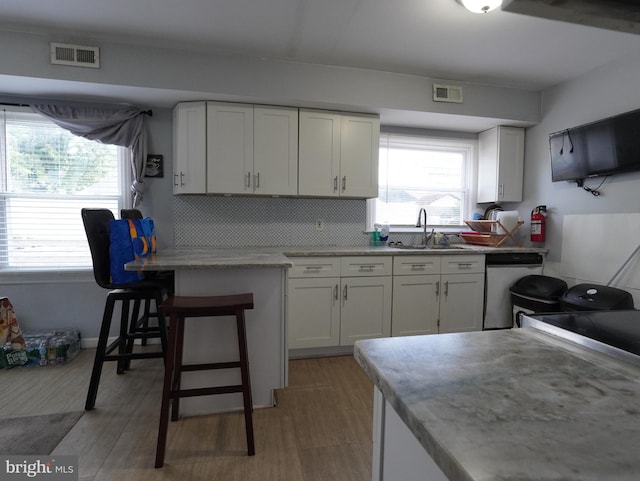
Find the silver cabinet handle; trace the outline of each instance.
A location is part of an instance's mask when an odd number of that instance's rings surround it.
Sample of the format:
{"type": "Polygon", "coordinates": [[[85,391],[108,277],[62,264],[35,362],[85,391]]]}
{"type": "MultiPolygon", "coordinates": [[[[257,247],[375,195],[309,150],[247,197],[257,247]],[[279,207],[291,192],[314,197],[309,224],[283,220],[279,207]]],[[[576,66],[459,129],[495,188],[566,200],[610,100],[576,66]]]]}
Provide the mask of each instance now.
{"type": "Polygon", "coordinates": [[[338,297],[339,287],[337,283],[334,288],[334,300],[338,300],[338,297]]]}
{"type": "Polygon", "coordinates": [[[445,297],[448,296],[448,290],[449,282],[447,281],[445,281],[445,291],[444,293],[445,297]]]}
{"type": "Polygon", "coordinates": [[[363,272],[361,271],[371,272],[375,269],[375,265],[360,265],[359,267],[359,271],[363,272]]]}
{"type": "Polygon", "coordinates": [[[348,298],[348,287],[345,283],[345,285],[343,289],[343,299],[346,301],[348,298]]]}
{"type": "Polygon", "coordinates": [[[437,281],[435,285],[436,288],[435,293],[436,297],[440,296],[439,295],[440,281],[437,281]]]}
{"type": "Polygon", "coordinates": [[[346,189],[346,176],[343,176],[342,181],[342,191],[345,191],[346,189]]]}
{"type": "Polygon", "coordinates": [[[338,190],[338,176],[335,176],[333,182],[333,188],[334,192],[337,192],[338,190]]]}
{"type": "Polygon", "coordinates": [[[256,173],[258,174],[255,174],[254,187],[255,189],[259,189],[260,187],[260,173],[256,173]]]}
{"type": "Polygon", "coordinates": [[[411,264],[411,270],[425,270],[426,266],[426,264],[411,264]]]}
{"type": "Polygon", "coordinates": [[[179,175],[178,173],[174,173],[174,184],[172,185],[177,186],[179,185],[178,179],[179,175]]]}
{"type": "Polygon", "coordinates": [[[180,172],[180,185],[183,186],[185,185],[184,180],[184,173],[182,172],[180,172]]]}
{"type": "Polygon", "coordinates": [[[250,188],[251,186],[251,173],[249,172],[247,172],[247,179],[246,184],[247,188],[250,188]]]}
{"type": "Polygon", "coordinates": [[[469,269],[471,268],[473,264],[471,263],[458,263],[458,269],[469,269]]]}
{"type": "Polygon", "coordinates": [[[322,268],[322,266],[305,266],[305,272],[316,273],[318,273],[322,268]]]}

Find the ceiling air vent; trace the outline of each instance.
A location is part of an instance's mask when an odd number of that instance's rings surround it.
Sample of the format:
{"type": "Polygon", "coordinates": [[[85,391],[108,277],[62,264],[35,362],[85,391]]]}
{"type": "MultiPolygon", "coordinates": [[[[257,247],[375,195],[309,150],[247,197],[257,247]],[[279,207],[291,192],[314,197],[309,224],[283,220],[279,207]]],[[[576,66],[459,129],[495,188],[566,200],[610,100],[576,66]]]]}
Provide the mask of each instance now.
{"type": "Polygon", "coordinates": [[[439,84],[433,84],[433,101],[438,102],[444,102],[463,103],[463,96],[462,87],[456,86],[451,86],[439,84]]]}
{"type": "Polygon", "coordinates": [[[50,43],[51,55],[51,64],[96,68],[100,68],[100,56],[98,47],[84,46],[68,44],[56,43],[50,43]]]}

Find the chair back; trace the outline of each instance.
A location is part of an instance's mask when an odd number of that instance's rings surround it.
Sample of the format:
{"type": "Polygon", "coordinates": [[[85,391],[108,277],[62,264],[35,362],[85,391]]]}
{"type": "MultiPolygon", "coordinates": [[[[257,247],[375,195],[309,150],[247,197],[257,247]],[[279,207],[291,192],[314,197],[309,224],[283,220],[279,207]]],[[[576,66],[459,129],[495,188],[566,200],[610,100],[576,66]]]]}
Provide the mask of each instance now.
{"type": "Polygon", "coordinates": [[[94,276],[96,281],[101,287],[109,289],[114,287],[110,282],[110,257],[109,252],[110,246],[109,221],[116,219],[110,209],[94,208],[83,208],[81,211],[82,218],[92,258],[94,276]]]}
{"type": "Polygon", "coordinates": [[[141,211],[137,209],[121,209],[120,214],[121,219],[132,219],[134,220],[139,219],[143,219],[143,215],[141,211]]]}

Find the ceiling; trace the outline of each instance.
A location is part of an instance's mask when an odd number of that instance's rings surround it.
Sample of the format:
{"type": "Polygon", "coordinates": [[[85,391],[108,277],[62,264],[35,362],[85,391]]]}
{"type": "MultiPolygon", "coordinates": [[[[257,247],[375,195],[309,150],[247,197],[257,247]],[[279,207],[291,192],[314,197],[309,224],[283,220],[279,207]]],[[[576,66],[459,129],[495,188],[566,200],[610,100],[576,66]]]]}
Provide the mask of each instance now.
{"type": "Polygon", "coordinates": [[[635,0],[505,0],[505,10],[481,14],[470,13],[454,0],[107,0],[1,0],[0,5],[0,30],[58,32],[63,30],[66,35],[139,44],[290,60],[300,62],[353,67],[538,91],[581,75],[599,66],[640,49],[640,8],[635,0]],[[568,22],[599,24],[597,28],[568,22]]]}

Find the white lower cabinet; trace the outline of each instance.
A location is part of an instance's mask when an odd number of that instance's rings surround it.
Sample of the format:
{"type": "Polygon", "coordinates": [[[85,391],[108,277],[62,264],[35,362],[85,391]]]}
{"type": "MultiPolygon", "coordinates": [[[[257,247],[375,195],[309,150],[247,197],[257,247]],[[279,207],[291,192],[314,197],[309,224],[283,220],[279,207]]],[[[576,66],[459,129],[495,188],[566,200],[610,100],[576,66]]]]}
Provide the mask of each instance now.
{"type": "Polygon", "coordinates": [[[428,334],[481,330],[484,304],[484,255],[459,255],[437,256],[394,256],[392,336],[428,334]]]}
{"type": "Polygon", "coordinates": [[[294,264],[289,270],[287,294],[288,349],[320,348],[353,345],[355,341],[370,338],[481,330],[484,304],[484,255],[454,255],[311,257],[290,258],[294,264]]]}
{"type": "Polygon", "coordinates": [[[294,265],[289,269],[287,293],[288,345],[289,349],[302,348],[314,348],[338,346],[340,341],[340,258],[334,257],[304,257],[302,258],[292,258],[294,265]]]}
{"type": "Polygon", "coordinates": [[[342,288],[340,336],[340,346],[353,345],[356,340],[383,337],[389,337],[391,333],[391,320],[392,278],[388,276],[360,277],[341,278],[341,284],[342,288]]]}
{"type": "Polygon", "coordinates": [[[314,257],[292,258],[294,265],[289,271],[288,287],[287,291],[288,345],[289,349],[343,346],[351,345],[358,339],[390,336],[391,319],[392,263],[391,257],[358,256],[341,258],[323,257],[314,257]]]}
{"type": "Polygon", "coordinates": [[[290,278],[288,288],[288,348],[312,348],[338,346],[340,339],[340,307],[339,290],[340,278],[290,278]]]}

